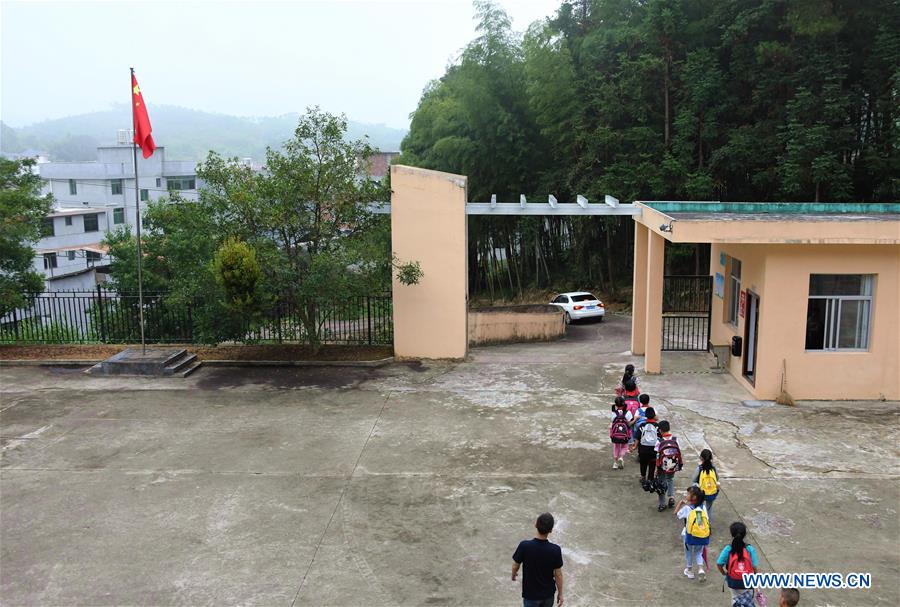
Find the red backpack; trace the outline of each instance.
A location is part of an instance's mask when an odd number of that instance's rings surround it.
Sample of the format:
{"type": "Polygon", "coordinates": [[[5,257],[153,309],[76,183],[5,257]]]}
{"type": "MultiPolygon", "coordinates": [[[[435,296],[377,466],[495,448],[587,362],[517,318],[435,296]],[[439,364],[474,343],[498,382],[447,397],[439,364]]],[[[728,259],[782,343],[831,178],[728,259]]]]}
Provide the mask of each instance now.
{"type": "Polygon", "coordinates": [[[683,461],[680,448],[674,436],[661,440],[658,447],[657,463],[657,468],[664,473],[671,474],[681,470],[683,466],[683,461]]]}
{"type": "Polygon", "coordinates": [[[727,564],[726,573],[728,577],[735,581],[743,582],[743,574],[750,574],[755,573],[752,563],[751,557],[746,547],[743,547],[740,560],[737,554],[732,551],[729,555],[727,564]]]}
{"type": "Polygon", "coordinates": [[[610,426],[610,437],[612,442],[616,444],[625,444],[631,439],[631,429],[628,424],[625,414],[625,411],[617,409],[616,411],[616,415],[610,426]]]}

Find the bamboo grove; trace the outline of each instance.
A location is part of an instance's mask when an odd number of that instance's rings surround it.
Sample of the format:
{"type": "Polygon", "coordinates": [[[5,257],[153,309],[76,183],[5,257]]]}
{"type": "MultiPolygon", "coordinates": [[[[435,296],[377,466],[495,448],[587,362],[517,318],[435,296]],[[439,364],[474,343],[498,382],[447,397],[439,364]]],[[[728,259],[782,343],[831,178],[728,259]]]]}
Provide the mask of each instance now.
{"type": "MultiPolygon", "coordinates": [[[[595,201],[610,193],[622,200],[655,199],[757,201],[895,201],[900,189],[900,103],[900,3],[884,0],[572,0],[522,34],[513,31],[508,15],[495,3],[477,2],[477,34],[440,78],[428,84],[413,115],[399,162],[468,175],[470,200],[517,201],[520,193],[539,201],[551,193],[568,202],[580,193],[595,201]]],[[[631,282],[631,220],[617,218],[474,217],[469,219],[470,294],[475,298],[519,297],[533,290],[593,288],[612,294],[631,282]]],[[[705,270],[704,250],[674,247],[667,252],[669,271],[688,274],[705,270]]]]}

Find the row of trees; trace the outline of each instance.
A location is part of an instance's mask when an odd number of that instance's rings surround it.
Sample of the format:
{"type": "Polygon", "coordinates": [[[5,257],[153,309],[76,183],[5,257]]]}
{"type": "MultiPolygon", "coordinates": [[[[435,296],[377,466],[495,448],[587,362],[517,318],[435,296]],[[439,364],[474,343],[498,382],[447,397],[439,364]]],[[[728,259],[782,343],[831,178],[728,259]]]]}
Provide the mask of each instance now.
{"type": "MultiPolygon", "coordinates": [[[[392,270],[405,285],[417,282],[421,274],[417,262],[401,263],[391,255],[388,217],[373,214],[369,204],[389,196],[384,186],[366,178],[361,163],[375,152],[364,140],[346,141],[347,120],[312,108],[301,118],[292,138],[279,150],[267,150],[265,171],[258,172],[241,163],[211,152],[196,173],[206,183],[195,203],[174,199],[149,204],[144,219],[143,256],[143,282],[145,291],[166,293],[166,303],[192,306],[193,334],[208,342],[242,338],[276,306],[288,306],[298,314],[306,340],[317,346],[323,322],[322,306],[342,299],[389,292],[392,270]]],[[[109,234],[112,287],[121,293],[137,291],[135,237],[129,230],[109,234]]]]}
{"type": "MultiPolygon", "coordinates": [[[[554,15],[517,35],[503,9],[488,1],[477,1],[478,35],[444,74],[425,89],[402,147],[401,162],[468,175],[471,200],[517,200],[520,193],[544,200],[549,192],[566,201],[580,193],[596,201],[609,193],[623,200],[652,199],[771,201],[893,201],[900,192],[900,82],[900,4],[887,0],[582,0],[565,1],[554,15]]],[[[627,220],[572,218],[477,218],[470,219],[470,291],[475,295],[521,294],[530,288],[598,286],[610,290],[629,281],[631,274],[631,224],[627,220]]],[[[669,253],[674,272],[692,273],[702,266],[702,251],[677,248],[669,253]]]]}

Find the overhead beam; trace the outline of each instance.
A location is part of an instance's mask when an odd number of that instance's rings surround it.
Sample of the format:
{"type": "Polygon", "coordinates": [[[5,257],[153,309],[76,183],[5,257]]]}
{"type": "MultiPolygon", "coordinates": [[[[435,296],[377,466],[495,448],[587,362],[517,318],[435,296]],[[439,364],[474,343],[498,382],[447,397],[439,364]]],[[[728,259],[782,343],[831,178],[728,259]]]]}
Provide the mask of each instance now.
{"type": "MultiPolygon", "coordinates": [[[[518,203],[510,203],[498,202],[492,197],[491,202],[467,202],[466,207],[466,215],[509,215],[546,216],[615,216],[619,215],[632,216],[641,216],[641,208],[632,204],[618,204],[614,206],[607,204],[591,204],[585,199],[583,205],[581,200],[575,203],[561,203],[557,201],[554,206],[549,203],[528,203],[522,194],[518,203]]],[[[390,202],[376,202],[369,205],[369,210],[376,214],[391,214],[390,202]]]]}
{"type": "Polygon", "coordinates": [[[616,207],[598,204],[589,204],[585,207],[575,203],[557,203],[554,208],[545,203],[529,203],[523,204],[498,202],[493,207],[490,203],[468,202],[466,206],[466,215],[492,215],[567,216],[610,216],[623,215],[630,216],[641,215],[641,209],[634,205],[620,205],[616,207]]]}

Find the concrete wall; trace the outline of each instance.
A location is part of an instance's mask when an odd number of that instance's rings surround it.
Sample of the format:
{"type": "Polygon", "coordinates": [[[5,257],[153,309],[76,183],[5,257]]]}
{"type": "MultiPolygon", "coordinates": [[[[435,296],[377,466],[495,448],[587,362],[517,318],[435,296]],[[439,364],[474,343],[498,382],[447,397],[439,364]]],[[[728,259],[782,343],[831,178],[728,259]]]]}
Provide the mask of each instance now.
{"type": "Polygon", "coordinates": [[[470,346],[495,343],[511,343],[533,341],[550,341],[562,337],[565,333],[564,313],[558,307],[547,305],[523,305],[468,310],[468,340],[470,346]]]}
{"type": "Polygon", "coordinates": [[[467,197],[466,178],[462,176],[393,164],[391,168],[391,221],[393,253],[403,262],[419,261],[424,275],[419,284],[406,286],[393,279],[394,348],[397,358],[462,359],[467,353],[467,226],[465,208],[467,197]]]}
{"type": "MultiPolygon", "coordinates": [[[[773,399],[781,390],[782,360],[787,362],[787,391],[796,399],[900,399],[900,245],[758,245],[712,244],[711,271],[725,274],[725,268],[719,265],[719,253],[724,252],[742,261],[742,290],[750,289],[760,296],[759,344],[755,387],[741,375],[742,358],[732,358],[730,364],[731,373],[758,398],[773,399]],[[805,351],[806,321],[810,274],[875,274],[875,281],[868,351],[805,351]]],[[[723,300],[713,296],[712,339],[714,344],[730,343],[732,335],[744,335],[744,318],[740,318],[736,328],[725,322],[723,300]]]]}

